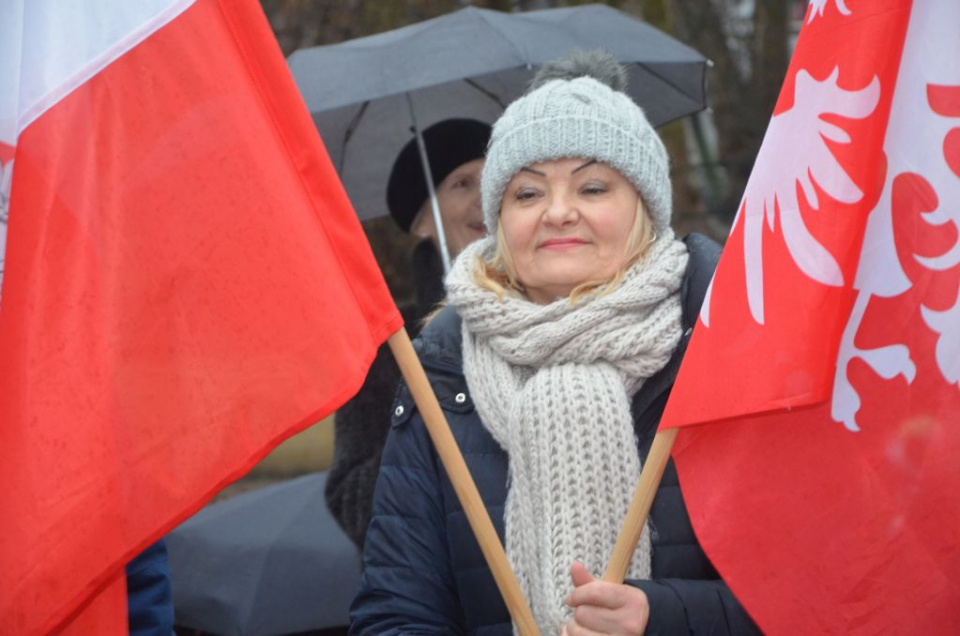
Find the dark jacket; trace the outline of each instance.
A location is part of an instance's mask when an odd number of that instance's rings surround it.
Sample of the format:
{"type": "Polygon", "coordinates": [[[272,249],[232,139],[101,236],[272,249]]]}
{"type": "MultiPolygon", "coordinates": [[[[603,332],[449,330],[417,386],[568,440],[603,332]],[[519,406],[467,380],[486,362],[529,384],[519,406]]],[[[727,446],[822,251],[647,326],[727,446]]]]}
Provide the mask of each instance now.
{"type": "MultiPolygon", "coordinates": [[[[395,404],[390,435],[384,452],[364,554],[365,568],[357,597],[351,609],[351,634],[431,633],[512,634],[509,616],[451,484],[436,455],[421,418],[405,386],[401,385],[395,404]]],[[[652,532],[652,581],[630,581],[648,595],[651,611],[647,634],[749,634],[757,629],[707,559],[693,533],[671,459],[649,515],[652,532]]],[[[414,344],[502,542],[504,535],[503,515],[507,492],[508,456],[487,432],[474,409],[462,370],[460,319],[451,306],[439,314],[414,344]]],[[[691,256],[682,289],[685,332],[675,353],[664,369],[647,381],[632,402],[639,454],[646,458],[719,254],[719,246],[700,235],[687,238],[691,256]]]]}
{"type": "MultiPolygon", "coordinates": [[[[399,368],[388,346],[383,344],[379,350],[358,393],[337,412],[335,418],[334,458],[328,473],[325,489],[325,497],[328,508],[343,530],[358,547],[362,548],[365,534],[370,518],[374,488],[379,470],[380,460],[389,429],[391,407],[396,388],[401,379],[399,368]]],[[[416,297],[414,302],[399,305],[406,327],[411,336],[416,335],[420,322],[443,298],[443,268],[440,256],[429,239],[425,239],[416,246],[412,256],[412,265],[416,283],[416,297]]]]}
{"type": "Polygon", "coordinates": [[[128,614],[128,627],[131,636],[171,636],[174,632],[174,612],[171,585],[171,573],[165,544],[162,538],[150,546],[132,560],[126,567],[128,614]]]}

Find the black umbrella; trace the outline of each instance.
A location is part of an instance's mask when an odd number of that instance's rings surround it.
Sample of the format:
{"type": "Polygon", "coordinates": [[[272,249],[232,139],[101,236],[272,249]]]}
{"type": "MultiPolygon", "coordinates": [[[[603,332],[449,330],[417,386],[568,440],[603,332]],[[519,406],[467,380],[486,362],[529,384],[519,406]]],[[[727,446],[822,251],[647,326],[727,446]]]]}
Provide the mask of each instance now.
{"type": "Polygon", "coordinates": [[[348,608],[359,582],[360,560],[357,550],[328,512],[324,499],[325,473],[317,473],[243,494],[203,509],[167,536],[177,625],[215,634],[272,636],[326,629],[348,625],[348,608]]]}
{"type": "Polygon", "coordinates": [[[512,14],[471,8],[391,31],[338,44],[299,50],[289,57],[290,68],[360,219],[386,214],[385,190],[390,168],[400,149],[419,131],[450,117],[467,117],[492,123],[509,103],[521,94],[539,65],[563,56],[575,48],[605,48],[628,68],[628,92],[644,109],[654,127],[700,110],[705,106],[704,79],[706,59],[696,51],[630,15],[603,5],[589,5],[512,14]]]}

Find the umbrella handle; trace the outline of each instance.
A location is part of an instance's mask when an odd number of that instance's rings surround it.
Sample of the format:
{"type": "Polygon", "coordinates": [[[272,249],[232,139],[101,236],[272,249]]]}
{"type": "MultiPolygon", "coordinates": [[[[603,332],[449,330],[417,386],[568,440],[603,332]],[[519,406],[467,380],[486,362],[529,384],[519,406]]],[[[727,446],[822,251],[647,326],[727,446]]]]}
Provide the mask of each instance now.
{"type": "Polygon", "coordinates": [[[445,231],[433,180],[425,144],[416,117],[410,93],[405,93],[411,120],[413,125],[420,157],[431,204],[432,212],[437,231],[437,235],[445,274],[450,272],[450,258],[446,240],[445,231]]]}

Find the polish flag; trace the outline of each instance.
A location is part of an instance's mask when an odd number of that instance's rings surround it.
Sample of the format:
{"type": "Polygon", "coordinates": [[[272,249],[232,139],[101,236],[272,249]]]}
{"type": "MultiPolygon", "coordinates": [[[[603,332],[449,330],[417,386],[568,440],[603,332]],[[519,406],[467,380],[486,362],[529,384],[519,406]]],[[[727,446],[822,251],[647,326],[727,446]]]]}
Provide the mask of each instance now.
{"type": "Polygon", "coordinates": [[[40,634],[66,628],[98,634],[124,632],[123,565],[195,511],[224,486],[241,476],[280,441],[331,413],[359,388],[380,343],[403,323],[256,0],[101,0],[82,2],[7,0],[0,7],[0,256],[3,260],[0,315],[0,634],[40,634]],[[107,598],[108,618],[78,624],[102,605],[107,598]]]}
{"type": "Polygon", "coordinates": [[[811,0],[782,92],[665,415],[663,427],[683,426],[673,452],[694,526],[709,557],[761,628],[769,634],[960,634],[960,335],[960,3],[953,0],[811,0]]]}

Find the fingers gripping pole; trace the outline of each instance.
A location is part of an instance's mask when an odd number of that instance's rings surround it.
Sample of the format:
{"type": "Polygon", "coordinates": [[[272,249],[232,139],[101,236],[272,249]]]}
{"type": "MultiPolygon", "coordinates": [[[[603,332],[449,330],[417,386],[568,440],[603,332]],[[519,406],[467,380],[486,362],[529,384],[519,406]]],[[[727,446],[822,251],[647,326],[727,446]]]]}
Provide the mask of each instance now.
{"type": "Polygon", "coordinates": [[[623,582],[639,540],[654,498],[665,470],[678,430],[677,428],[657,431],[652,446],[645,463],[619,535],[602,580],[617,583],[623,582]]]}
{"type": "Polygon", "coordinates": [[[517,629],[522,636],[539,636],[539,631],[517,580],[511,569],[504,550],[477,489],[405,329],[401,329],[389,338],[388,342],[425,423],[428,432],[467,516],[469,522],[517,629]]]}

